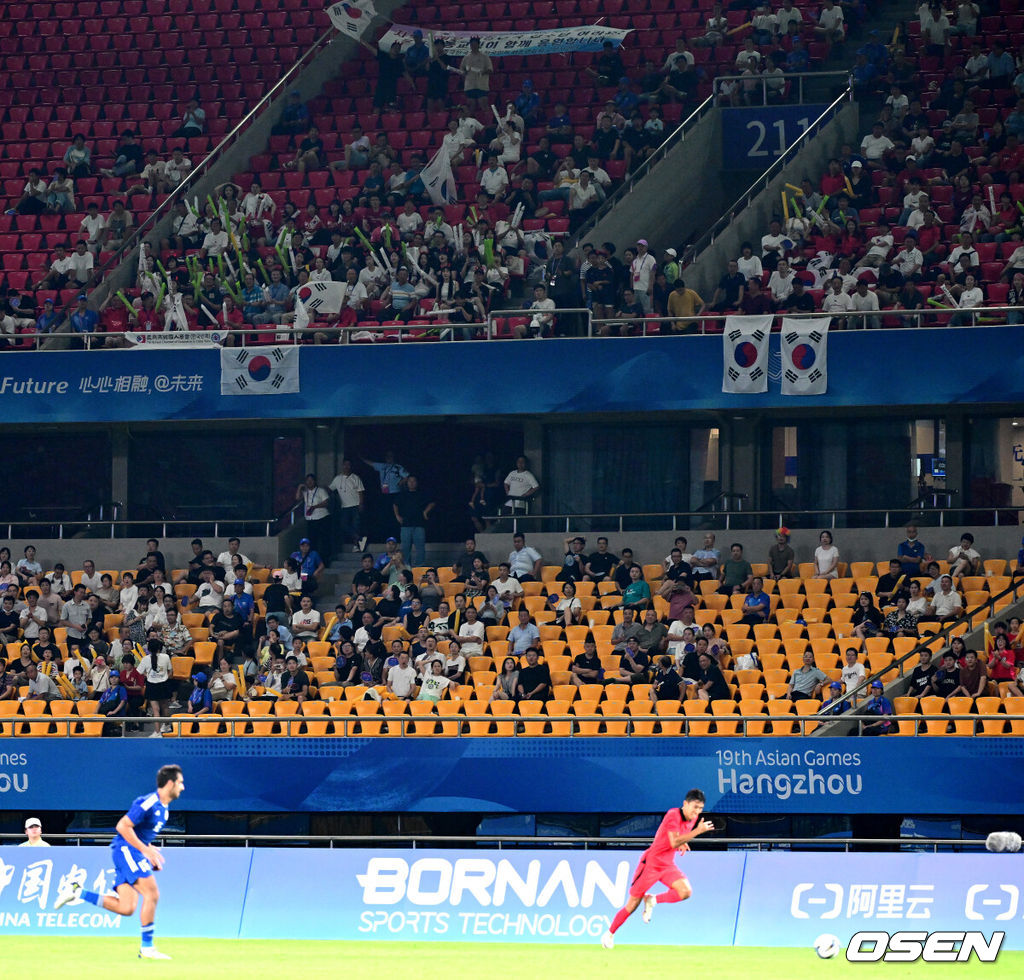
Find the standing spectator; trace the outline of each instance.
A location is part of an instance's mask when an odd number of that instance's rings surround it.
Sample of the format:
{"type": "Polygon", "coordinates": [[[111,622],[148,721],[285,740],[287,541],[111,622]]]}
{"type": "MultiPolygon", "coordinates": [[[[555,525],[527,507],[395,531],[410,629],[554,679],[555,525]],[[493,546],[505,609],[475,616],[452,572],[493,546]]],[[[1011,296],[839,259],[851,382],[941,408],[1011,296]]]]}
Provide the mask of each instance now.
{"type": "Polygon", "coordinates": [[[838,548],[834,546],[832,533],[826,530],[819,535],[819,545],[814,552],[815,578],[820,579],[830,579],[838,577],[838,563],[839,555],[838,548]]]}
{"type": "Polygon", "coordinates": [[[336,492],[339,498],[339,509],[340,537],[342,544],[353,542],[353,551],[359,552],[365,549],[367,538],[361,534],[360,516],[365,506],[365,487],[360,477],[352,471],[351,460],[346,458],[342,460],[341,472],[329,483],[329,489],[336,492]]]}
{"type": "Polygon", "coordinates": [[[651,314],[651,293],[657,268],[657,260],[648,250],[648,243],[646,239],[639,239],[637,243],[637,254],[630,266],[630,275],[634,293],[637,300],[643,307],[645,314],[651,314]]]}
{"type": "Polygon", "coordinates": [[[470,111],[474,109],[482,110],[487,108],[489,99],[490,77],[493,72],[493,64],[490,58],[480,50],[480,38],[475,36],[470,39],[470,52],[463,57],[460,64],[460,70],[464,76],[464,92],[470,111]]]}
{"type": "Polygon", "coordinates": [[[515,468],[505,477],[504,487],[507,498],[505,504],[513,515],[519,512],[527,513],[529,508],[528,501],[538,494],[540,487],[539,482],[528,468],[528,460],[524,455],[516,458],[515,468]]]}
{"type": "Polygon", "coordinates": [[[795,560],[795,553],[789,543],[790,535],[789,528],[781,527],[776,534],[776,543],[769,549],[769,572],[772,579],[777,580],[797,577],[797,570],[795,560]]]}
{"type": "Polygon", "coordinates": [[[289,557],[298,565],[298,575],[302,595],[315,595],[319,587],[319,581],[325,567],[324,563],[319,552],[313,549],[310,538],[302,538],[299,543],[299,549],[289,557]]]}
{"type": "Polygon", "coordinates": [[[304,482],[296,488],[295,500],[302,503],[304,516],[309,534],[316,537],[318,548],[323,548],[323,553],[329,556],[331,552],[330,539],[330,512],[328,507],[330,496],[329,492],[318,485],[315,474],[308,472],[304,482]]]}
{"type": "Polygon", "coordinates": [[[425,536],[425,525],[436,505],[419,489],[418,478],[411,474],[406,479],[406,490],[398,495],[392,505],[394,516],[400,527],[401,551],[411,565],[415,565],[414,553],[417,549],[421,560],[426,561],[425,536]]]}

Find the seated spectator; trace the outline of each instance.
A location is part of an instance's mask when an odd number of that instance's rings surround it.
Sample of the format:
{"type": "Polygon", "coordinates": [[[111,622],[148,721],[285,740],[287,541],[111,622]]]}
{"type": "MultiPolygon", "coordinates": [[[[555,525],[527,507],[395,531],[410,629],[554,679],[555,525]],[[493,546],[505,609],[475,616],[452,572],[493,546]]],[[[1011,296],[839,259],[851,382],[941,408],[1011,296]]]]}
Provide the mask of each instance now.
{"type": "Polygon", "coordinates": [[[628,639],[620,657],[618,676],[606,678],[609,683],[623,683],[631,685],[638,683],[645,683],[648,679],[651,659],[647,653],[640,649],[638,636],[634,635],[628,639]]]}
{"type": "Polygon", "coordinates": [[[950,566],[950,575],[954,578],[965,576],[978,576],[984,574],[983,562],[980,555],[974,547],[974,537],[970,532],[966,532],[962,535],[959,545],[950,549],[948,559],[950,566]]]}
{"type": "Polygon", "coordinates": [[[727,271],[719,281],[711,301],[710,309],[715,312],[724,312],[728,310],[734,310],[739,307],[743,297],[747,279],[739,270],[739,266],[736,260],[729,260],[727,267],[727,271]]]}
{"type": "Polygon", "coordinates": [[[850,646],[845,652],[844,659],[841,669],[841,678],[845,692],[850,693],[865,680],[867,675],[864,665],[860,662],[857,650],[850,646]]]}
{"type": "Polygon", "coordinates": [[[850,710],[850,702],[843,697],[843,685],[838,681],[832,681],[827,690],[822,690],[823,702],[817,714],[838,715],[850,710]]]}
{"type": "Polygon", "coordinates": [[[548,665],[539,663],[538,649],[531,645],[525,652],[527,666],[520,669],[517,687],[517,700],[549,700],[551,688],[551,677],[548,665]]]}
{"type": "Polygon", "coordinates": [[[642,569],[639,565],[633,565],[630,569],[630,582],[623,590],[621,608],[636,611],[645,610],[651,602],[652,597],[650,587],[643,578],[642,569]]]}
{"type": "Polygon", "coordinates": [[[889,637],[918,637],[917,617],[913,614],[908,612],[908,598],[902,593],[898,593],[896,600],[896,609],[886,615],[882,627],[882,632],[889,637]]]}
{"type": "Polygon", "coordinates": [[[509,655],[522,655],[535,644],[540,642],[540,633],[536,625],[531,621],[530,611],[524,607],[518,610],[518,624],[510,630],[507,637],[509,655]]]}
{"type": "Polygon", "coordinates": [[[227,658],[222,658],[217,661],[211,672],[208,689],[212,699],[215,703],[233,700],[237,691],[238,684],[227,658]]]}
{"type": "Polygon", "coordinates": [[[976,651],[968,650],[965,655],[963,664],[959,670],[959,683],[950,696],[962,696],[972,698],[976,698],[984,694],[988,683],[988,672],[985,665],[981,662],[976,651]]]}
{"type": "Polygon", "coordinates": [[[823,684],[828,680],[827,675],[815,666],[814,653],[810,650],[804,650],[802,666],[793,672],[785,697],[794,701],[809,698],[819,698],[823,684]]]}
{"type": "Polygon", "coordinates": [[[555,594],[548,596],[548,604],[555,612],[554,625],[566,627],[583,623],[583,613],[580,601],[576,596],[576,588],[573,581],[565,581],[562,590],[562,599],[555,594]]]}
{"type": "Polygon", "coordinates": [[[856,603],[851,621],[853,628],[853,635],[861,639],[879,635],[883,622],[883,617],[881,612],[874,603],[874,598],[870,593],[865,591],[860,594],[856,603]]]}
{"type": "Polygon", "coordinates": [[[861,709],[863,714],[876,717],[877,720],[864,723],[860,734],[867,736],[878,736],[888,734],[892,726],[892,722],[886,716],[894,714],[892,703],[883,694],[884,686],[880,680],[874,680],[870,686],[871,696],[861,709]]]}
{"type": "Polygon", "coordinates": [[[123,132],[119,143],[115,151],[115,159],[113,167],[102,170],[103,175],[109,177],[121,177],[141,172],[143,168],[143,151],[136,139],[134,131],[129,129],[123,132]]]}
{"type": "Polygon", "coordinates": [[[613,571],[617,563],[617,557],[608,550],[608,537],[600,536],[597,540],[597,551],[591,554],[586,561],[584,567],[584,580],[595,582],[605,581],[613,571]]]}
{"type": "Polygon", "coordinates": [[[27,692],[24,696],[24,700],[29,701],[41,700],[46,701],[60,700],[61,696],[58,688],[53,679],[41,671],[33,661],[25,669],[24,677],[27,684],[27,692]]]}
{"type": "MultiPolygon", "coordinates": [[[[504,659],[500,672],[497,677],[494,689],[489,700],[493,701],[498,700],[512,701],[517,700],[519,680],[519,667],[517,658],[509,656],[504,659]]],[[[574,674],[573,682],[576,683],[574,674]]]]}
{"type": "Polygon", "coordinates": [[[683,680],[674,668],[672,659],[668,656],[663,656],[658,659],[658,665],[652,679],[652,685],[649,695],[652,702],[665,701],[682,701],[684,686],[683,680]]]}
{"type": "Polygon", "coordinates": [[[193,687],[187,699],[187,713],[195,716],[207,715],[213,713],[213,697],[208,685],[208,677],[206,672],[200,671],[192,676],[193,687]]]}
{"type": "Polygon", "coordinates": [[[571,682],[578,687],[585,684],[603,683],[604,675],[601,659],[597,652],[595,640],[589,632],[584,642],[584,651],[576,656],[570,666],[571,682]]]}
{"type": "Polygon", "coordinates": [[[952,586],[952,579],[949,574],[941,575],[939,591],[935,593],[933,601],[934,617],[941,621],[958,619],[962,613],[962,599],[960,595],[952,586]]]}
{"type": "Polygon", "coordinates": [[[694,678],[697,696],[701,701],[727,700],[731,699],[732,693],[719,666],[707,652],[698,653],[698,667],[697,676],[694,678]]]}
{"type": "Polygon", "coordinates": [[[759,625],[767,622],[770,615],[770,596],[763,591],[763,579],[759,576],[753,576],[751,580],[751,591],[744,599],[740,622],[749,625],[759,625]]]}
{"type": "Polygon", "coordinates": [[[295,655],[291,654],[285,659],[286,673],[282,678],[280,698],[284,701],[295,701],[301,704],[309,697],[309,679],[307,674],[299,668],[299,661],[295,655]]]}
{"type": "Polygon", "coordinates": [[[719,593],[729,595],[744,593],[749,591],[754,579],[752,567],[743,554],[743,548],[741,544],[735,543],[730,546],[730,558],[723,562],[721,567],[719,593]]]}

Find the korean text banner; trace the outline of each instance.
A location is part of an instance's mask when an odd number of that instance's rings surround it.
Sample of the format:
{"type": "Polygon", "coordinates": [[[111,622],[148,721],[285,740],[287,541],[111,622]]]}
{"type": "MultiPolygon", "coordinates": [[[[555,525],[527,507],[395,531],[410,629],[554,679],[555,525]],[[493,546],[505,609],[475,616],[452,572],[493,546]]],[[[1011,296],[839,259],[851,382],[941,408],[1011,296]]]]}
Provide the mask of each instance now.
{"type": "MultiPolygon", "coordinates": [[[[158,930],[161,937],[327,940],[387,940],[596,944],[625,899],[641,849],[588,851],[563,849],[258,849],[165,847],[166,867],[159,875],[161,897],[158,930]]],[[[638,909],[616,937],[632,944],[803,947],[811,958],[814,939],[823,932],[835,933],[843,946],[857,930],[954,930],[1005,931],[1004,949],[1024,949],[1019,859],[1006,855],[765,853],[695,850],[676,861],[693,886],[694,896],[684,907],[658,905],[651,923],[643,924],[638,909]]],[[[0,847],[0,932],[5,935],[122,935],[128,948],[137,943],[137,918],[126,919],[77,901],[56,912],[52,908],[62,881],[76,880],[103,891],[112,879],[108,846],[36,848],[0,847]]]]}
{"type": "MultiPolygon", "coordinates": [[[[444,41],[447,56],[460,57],[470,52],[470,37],[480,37],[482,52],[492,57],[545,54],[574,51],[599,51],[608,40],[617,48],[630,31],[596,25],[541,30],[508,32],[455,31],[438,29],[430,32],[435,40],[444,41]]],[[[415,26],[392,24],[377,42],[381,50],[388,50],[395,41],[405,46],[413,42],[413,33],[418,30],[425,34],[426,30],[415,26]]]]}
{"type": "MultiPolygon", "coordinates": [[[[962,789],[948,778],[951,771],[970,771],[973,813],[1018,813],[1024,776],[1024,739],[949,736],[943,740],[942,766],[935,766],[933,739],[768,738],[450,738],[400,739],[340,736],[320,738],[184,738],[175,740],[175,760],[184,766],[188,779],[188,809],[196,811],[285,812],[442,812],[456,810],[487,813],[618,812],[658,813],[673,805],[677,787],[701,786],[707,796],[709,810],[735,814],[895,813],[924,815],[960,812],[963,808],[962,789]],[[892,772],[915,772],[914,780],[893,780],[892,772]]],[[[155,772],[166,760],[166,742],[145,739],[105,740],[103,767],[91,766],[95,739],[11,738],[0,760],[0,810],[107,810],[122,793],[123,772],[155,772]],[[88,780],[57,780],[51,775],[79,764],[91,770],[88,780]]]]}

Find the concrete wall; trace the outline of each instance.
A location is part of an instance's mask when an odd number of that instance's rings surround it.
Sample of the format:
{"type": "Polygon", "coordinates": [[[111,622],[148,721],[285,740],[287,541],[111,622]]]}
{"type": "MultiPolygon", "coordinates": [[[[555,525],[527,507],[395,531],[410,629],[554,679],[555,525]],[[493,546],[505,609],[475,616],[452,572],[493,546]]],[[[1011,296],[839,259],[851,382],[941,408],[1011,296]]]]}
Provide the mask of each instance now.
{"type": "MultiPolygon", "coordinates": [[[[838,111],[834,120],[817,136],[808,140],[784,169],[770,183],[767,188],[722,231],[712,244],[702,251],[686,272],[687,284],[709,300],[729,260],[740,255],[740,243],[745,240],[756,242],[766,233],[772,216],[781,210],[780,192],[787,182],[798,186],[803,176],[810,175],[816,185],[818,176],[826,169],[827,159],[836,155],[844,141],[859,144],[859,105],[851,101],[838,111]]],[[[721,213],[728,203],[715,214],[715,218],[721,213]]]]}
{"type": "Polygon", "coordinates": [[[715,220],[723,208],[717,175],[721,165],[722,146],[720,111],[711,111],[620,201],[618,205],[587,234],[586,239],[596,243],[611,241],[616,245],[618,254],[642,237],[648,240],[652,251],[660,258],[663,248],[676,247],[715,220]]]}
{"type": "MultiPolygon", "coordinates": [[[[918,534],[930,554],[943,560],[952,546],[958,545],[961,534],[968,530],[975,535],[975,546],[983,558],[1005,558],[1015,564],[1022,533],[1019,528],[975,527],[922,527],[918,534]]],[[[659,562],[670,552],[676,536],[686,537],[691,552],[700,548],[705,530],[682,530],[678,531],[644,532],[584,531],[588,552],[596,550],[596,538],[602,534],[608,537],[610,549],[617,553],[623,547],[633,548],[635,560],[641,564],[659,562]]],[[[906,538],[902,527],[886,529],[834,529],[833,536],[842,561],[876,561],[895,556],[897,545],[906,538]]],[[[715,531],[717,548],[725,553],[734,541],[743,545],[747,559],[752,562],[764,562],[775,537],[770,530],[719,530],[715,531]]],[[[526,533],[527,543],[541,552],[546,564],[559,564],[564,553],[565,533],[526,533]]],[[[511,532],[477,534],[477,545],[492,562],[506,557],[511,547],[511,532]]],[[[818,543],[818,531],[795,529],[790,540],[799,562],[811,562],[818,543]]]]}

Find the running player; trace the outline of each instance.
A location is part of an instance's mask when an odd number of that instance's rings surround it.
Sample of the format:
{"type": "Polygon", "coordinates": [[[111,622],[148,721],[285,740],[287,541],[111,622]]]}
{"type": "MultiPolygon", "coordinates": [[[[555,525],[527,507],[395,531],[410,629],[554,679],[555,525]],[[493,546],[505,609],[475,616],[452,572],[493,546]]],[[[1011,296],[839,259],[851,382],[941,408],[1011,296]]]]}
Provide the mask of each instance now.
{"type": "Polygon", "coordinates": [[[685,797],[683,806],[666,812],[652,843],[640,858],[630,889],[626,905],[616,913],[608,930],[602,938],[602,947],[609,949],[614,948],[614,934],[643,901],[643,922],[650,922],[655,904],[680,902],[690,897],[692,889],[687,878],[676,866],[674,856],[676,851],[684,854],[689,848],[687,842],[715,828],[711,820],[698,821],[705,804],[705,797],[701,789],[691,789],[685,797]],[[668,886],[668,890],[656,896],[648,894],[648,889],[659,881],[668,886]]]}
{"type": "Polygon", "coordinates": [[[164,862],[161,852],[151,844],[168,820],[168,804],[179,797],[184,790],[184,776],[178,765],[165,765],[157,772],[157,791],[135,798],[129,810],[116,824],[117,834],[110,844],[116,876],[114,887],[116,895],[102,895],[82,888],[80,884],[74,882],[58,896],[53,909],[59,909],[77,898],[123,916],[133,916],[140,894],[142,898],[140,958],[168,960],[169,956],[158,951],[153,944],[155,915],[159,894],[152,872],[162,869],[164,862]]]}

